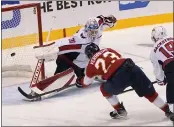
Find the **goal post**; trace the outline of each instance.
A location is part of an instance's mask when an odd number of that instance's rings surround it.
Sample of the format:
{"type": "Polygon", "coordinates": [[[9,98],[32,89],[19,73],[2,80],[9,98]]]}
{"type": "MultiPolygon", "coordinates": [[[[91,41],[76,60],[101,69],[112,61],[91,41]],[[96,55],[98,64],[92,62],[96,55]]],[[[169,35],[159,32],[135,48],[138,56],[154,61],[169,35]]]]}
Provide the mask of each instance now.
{"type": "MultiPolygon", "coordinates": [[[[42,32],[42,25],[41,10],[40,3],[32,3],[30,4],[15,5],[13,6],[1,8],[2,14],[1,26],[2,38],[2,78],[5,77],[16,77],[21,76],[32,78],[33,72],[36,66],[38,60],[35,58],[33,46],[41,46],[43,45],[42,32]]],[[[43,63],[41,70],[41,78],[44,79],[45,77],[44,65],[43,63]]]]}

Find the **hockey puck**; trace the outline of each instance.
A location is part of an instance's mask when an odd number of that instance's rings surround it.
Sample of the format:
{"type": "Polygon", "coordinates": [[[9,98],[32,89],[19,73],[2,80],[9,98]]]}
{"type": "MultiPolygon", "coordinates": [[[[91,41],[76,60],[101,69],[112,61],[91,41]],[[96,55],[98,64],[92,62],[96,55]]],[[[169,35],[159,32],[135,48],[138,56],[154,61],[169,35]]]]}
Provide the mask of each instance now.
{"type": "Polygon", "coordinates": [[[11,52],[11,57],[15,56],[15,55],[14,51],[12,54],[11,52]]]}

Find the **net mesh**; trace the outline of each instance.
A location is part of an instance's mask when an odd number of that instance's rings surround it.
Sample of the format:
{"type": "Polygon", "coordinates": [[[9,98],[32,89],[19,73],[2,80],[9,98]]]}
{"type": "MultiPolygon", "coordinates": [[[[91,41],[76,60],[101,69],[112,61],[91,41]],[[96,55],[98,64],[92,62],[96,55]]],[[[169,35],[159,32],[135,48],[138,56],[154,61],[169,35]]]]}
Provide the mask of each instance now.
{"type": "Polygon", "coordinates": [[[29,7],[25,5],[27,7],[21,8],[21,9],[17,7],[13,9],[7,11],[3,11],[2,14],[1,26],[2,36],[2,72],[4,72],[4,76],[24,76],[32,77],[32,75],[37,63],[37,59],[35,57],[33,49],[33,46],[37,46],[40,45],[39,42],[39,35],[40,37],[38,26],[39,25],[37,11],[37,6],[33,6],[29,7]],[[10,73],[9,72],[14,72],[10,75],[10,73]],[[17,73],[15,75],[14,71],[15,72],[17,73]]]}

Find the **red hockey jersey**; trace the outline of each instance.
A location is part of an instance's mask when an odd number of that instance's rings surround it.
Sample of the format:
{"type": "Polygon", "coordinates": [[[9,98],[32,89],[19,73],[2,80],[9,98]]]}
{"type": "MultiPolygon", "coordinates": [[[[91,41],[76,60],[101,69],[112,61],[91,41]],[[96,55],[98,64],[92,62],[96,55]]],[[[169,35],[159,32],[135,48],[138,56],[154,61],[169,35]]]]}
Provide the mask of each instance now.
{"type": "Polygon", "coordinates": [[[125,58],[121,58],[121,55],[117,52],[114,50],[110,48],[105,48],[107,49],[103,49],[96,53],[90,60],[85,71],[85,76],[82,81],[82,83],[85,87],[86,86],[90,85],[93,81],[95,77],[100,76],[104,80],[106,80],[111,77],[112,74],[122,65],[125,60],[125,58]]]}

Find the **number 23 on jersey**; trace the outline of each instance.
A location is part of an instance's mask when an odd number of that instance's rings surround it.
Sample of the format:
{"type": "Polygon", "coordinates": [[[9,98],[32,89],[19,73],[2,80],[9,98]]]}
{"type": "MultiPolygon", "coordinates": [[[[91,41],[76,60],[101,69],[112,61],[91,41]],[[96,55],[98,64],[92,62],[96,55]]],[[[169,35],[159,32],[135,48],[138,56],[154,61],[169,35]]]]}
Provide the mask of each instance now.
{"type": "Polygon", "coordinates": [[[108,72],[108,70],[113,63],[115,63],[116,60],[121,58],[116,54],[112,52],[106,51],[108,52],[106,52],[102,54],[102,58],[98,58],[96,62],[95,63],[96,70],[97,69],[101,68],[99,67],[101,66],[103,72],[106,73],[108,72]],[[107,61],[107,58],[110,57],[109,61],[107,61]]]}

